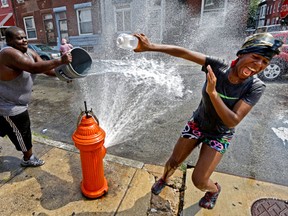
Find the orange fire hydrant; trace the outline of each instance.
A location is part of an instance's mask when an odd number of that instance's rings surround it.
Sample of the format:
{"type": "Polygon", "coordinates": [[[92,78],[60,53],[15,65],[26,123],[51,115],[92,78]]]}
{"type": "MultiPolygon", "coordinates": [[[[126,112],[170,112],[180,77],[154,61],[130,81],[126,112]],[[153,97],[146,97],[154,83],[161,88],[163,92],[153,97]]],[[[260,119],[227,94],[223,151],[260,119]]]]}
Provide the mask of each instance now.
{"type": "Polygon", "coordinates": [[[103,159],[106,153],[106,149],[104,146],[105,132],[99,125],[99,121],[93,113],[91,108],[91,111],[87,111],[86,102],[85,102],[85,112],[81,112],[78,120],[78,124],[77,128],[73,134],[72,138],[76,147],[79,149],[80,153],[81,164],[82,170],[82,175],[81,190],[84,196],[91,198],[97,198],[105,194],[108,190],[108,186],[106,178],[104,176],[104,170],[103,159]]]}

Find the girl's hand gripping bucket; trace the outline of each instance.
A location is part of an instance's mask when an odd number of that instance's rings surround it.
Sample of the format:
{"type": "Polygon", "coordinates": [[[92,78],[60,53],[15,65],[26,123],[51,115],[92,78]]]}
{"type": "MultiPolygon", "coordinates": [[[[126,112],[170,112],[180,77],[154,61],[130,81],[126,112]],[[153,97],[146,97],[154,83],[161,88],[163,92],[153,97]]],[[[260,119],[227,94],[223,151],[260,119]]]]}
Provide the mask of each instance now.
{"type": "Polygon", "coordinates": [[[91,67],[92,63],[92,59],[90,55],[83,49],[79,47],[75,47],[70,51],[72,56],[72,62],[68,64],[62,65],[56,68],[55,69],[55,73],[57,77],[61,80],[66,81],[71,80],[77,78],[83,78],[87,76],[91,67]]]}

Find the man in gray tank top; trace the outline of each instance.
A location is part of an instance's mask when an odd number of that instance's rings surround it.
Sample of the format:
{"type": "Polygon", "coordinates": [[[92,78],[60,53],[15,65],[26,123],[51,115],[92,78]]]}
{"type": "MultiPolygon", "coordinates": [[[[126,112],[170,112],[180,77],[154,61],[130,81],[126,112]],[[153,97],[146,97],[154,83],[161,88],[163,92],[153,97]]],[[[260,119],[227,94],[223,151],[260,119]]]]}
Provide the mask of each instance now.
{"type": "Polygon", "coordinates": [[[60,58],[47,61],[43,61],[37,53],[30,49],[28,49],[28,41],[25,33],[21,28],[14,26],[7,28],[5,33],[7,46],[0,51],[0,136],[4,137],[7,135],[15,146],[16,149],[23,152],[23,158],[20,165],[27,167],[34,167],[43,165],[44,161],[39,159],[33,154],[32,147],[32,140],[29,115],[27,110],[31,95],[33,84],[36,74],[42,73],[51,76],[55,76],[54,68],[55,68],[63,64],[67,64],[72,61],[72,57],[70,53],[67,53],[60,58]]]}

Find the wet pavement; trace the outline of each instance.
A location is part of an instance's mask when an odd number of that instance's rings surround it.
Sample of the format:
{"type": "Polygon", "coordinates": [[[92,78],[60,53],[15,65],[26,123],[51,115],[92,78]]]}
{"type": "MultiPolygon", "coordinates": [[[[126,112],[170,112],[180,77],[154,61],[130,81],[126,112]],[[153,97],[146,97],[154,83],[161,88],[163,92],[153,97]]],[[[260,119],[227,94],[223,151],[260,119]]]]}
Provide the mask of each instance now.
{"type": "MultiPolygon", "coordinates": [[[[46,162],[43,166],[35,168],[24,168],[20,167],[21,154],[15,150],[11,142],[6,138],[0,140],[0,146],[3,147],[0,158],[1,163],[0,170],[0,175],[1,179],[0,184],[0,203],[1,207],[0,211],[0,215],[40,215],[132,215],[146,215],[151,211],[151,208],[159,208],[157,212],[163,215],[177,215],[179,204],[179,198],[180,194],[176,187],[169,190],[169,193],[160,197],[158,196],[154,199],[150,192],[151,185],[155,182],[155,177],[162,169],[162,167],[151,165],[146,165],[140,162],[118,157],[111,155],[106,155],[103,161],[105,172],[105,177],[108,183],[108,192],[102,196],[95,199],[91,199],[83,196],[80,185],[82,180],[81,163],[79,153],[77,149],[70,145],[63,143],[45,139],[41,137],[33,136],[35,154],[46,162]],[[168,200],[164,207],[158,207],[164,200],[168,200]]],[[[179,182],[178,186],[182,185],[182,172],[177,171],[175,176],[171,179],[174,183],[179,182]]],[[[96,186],[100,182],[95,182],[96,186]]]]}
{"type": "MultiPolygon", "coordinates": [[[[36,154],[47,162],[43,167],[22,169],[19,165],[21,156],[7,138],[0,140],[0,146],[3,148],[0,155],[0,173],[1,179],[0,202],[1,208],[0,215],[142,215],[250,215],[252,205],[259,200],[271,198],[282,201],[288,199],[287,148],[287,141],[275,135],[275,131],[287,129],[287,86],[285,82],[268,84],[264,99],[259,102],[238,130],[235,142],[212,177],[222,185],[222,191],[215,209],[211,211],[200,209],[197,204],[203,193],[195,189],[190,179],[193,168],[186,169],[182,166],[172,178],[170,183],[159,196],[152,195],[150,189],[155,180],[161,175],[165,161],[169,156],[180,131],[193,109],[198,103],[203,77],[193,72],[195,69],[185,66],[181,73],[183,88],[170,93],[165,85],[158,89],[156,81],[147,87],[138,77],[116,73],[104,73],[81,80],[68,83],[40,75],[36,79],[31,103],[29,108],[36,154]],[[75,129],[80,110],[84,108],[84,101],[87,101],[88,109],[92,108],[100,121],[100,125],[107,132],[107,154],[104,159],[105,173],[109,187],[108,193],[99,199],[91,200],[84,197],[80,191],[81,171],[79,152],[75,148],[71,138],[75,129]]],[[[189,166],[193,166],[199,150],[197,149],[186,162],[189,166]]],[[[285,207],[281,214],[287,214],[285,207]]],[[[180,81],[176,75],[173,80],[180,81]]]]}
{"type": "MultiPolygon", "coordinates": [[[[73,145],[71,137],[76,125],[80,109],[84,110],[84,101],[87,101],[88,109],[93,109],[94,114],[98,117],[101,127],[105,130],[107,135],[105,145],[109,154],[140,161],[144,163],[163,166],[169,157],[183,127],[200,101],[200,93],[205,76],[199,72],[200,68],[196,66],[178,66],[173,71],[171,66],[167,72],[166,67],[153,65],[145,69],[145,74],[138,70],[142,65],[130,68],[126,65],[119,65],[115,62],[112,64],[96,66],[95,73],[84,79],[76,80],[72,83],[67,83],[42,76],[38,76],[34,87],[33,98],[30,105],[32,126],[33,131],[54,140],[63,142],[73,145]]],[[[288,80],[284,81],[267,83],[266,91],[259,102],[237,127],[235,136],[228,151],[217,168],[219,172],[236,175],[288,186],[288,170],[286,169],[288,149],[288,129],[287,125],[288,119],[288,80]]],[[[200,149],[196,149],[186,161],[191,166],[195,165],[200,149]]]]}
{"type": "MultiPolygon", "coordinates": [[[[22,155],[14,149],[13,144],[6,138],[0,139],[0,145],[3,149],[0,155],[0,215],[27,216],[31,215],[38,216],[49,215],[54,216],[96,215],[108,215],[139,216],[143,215],[156,216],[188,216],[192,215],[203,216],[213,216],[217,215],[228,216],[235,215],[246,216],[253,212],[252,216],[261,216],[265,215],[284,216],[288,213],[287,195],[288,187],[239,177],[218,172],[213,173],[212,178],[219,179],[218,183],[222,185],[222,190],[214,210],[206,210],[198,207],[198,201],[204,194],[193,186],[190,178],[193,168],[183,167],[176,171],[160,195],[156,196],[150,192],[150,188],[163,171],[163,167],[106,154],[103,160],[105,177],[108,183],[108,192],[102,196],[95,199],[84,197],[81,190],[82,172],[79,151],[73,146],[62,142],[58,142],[33,135],[34,153],[46,162],[43,166],[35,168],[23,168],[19,165],[22,155]],[[270,206],[263,204],[262,199],[274,200],[274,203],[269,202],[270,206]]],[[[100,180],[94,184],[98,187],[100,180]]]]}

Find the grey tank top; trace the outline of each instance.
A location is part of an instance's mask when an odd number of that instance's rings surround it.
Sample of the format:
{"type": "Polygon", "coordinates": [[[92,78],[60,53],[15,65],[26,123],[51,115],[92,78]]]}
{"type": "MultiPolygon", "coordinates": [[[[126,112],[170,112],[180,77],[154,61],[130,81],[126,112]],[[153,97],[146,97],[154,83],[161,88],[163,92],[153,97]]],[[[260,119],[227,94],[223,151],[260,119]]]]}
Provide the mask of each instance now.
{"type": "MultiPolygon", "coordinates": [[[[21,74],[14,79],[13,80],[5,81],[0,80],[0,115],[3,116],[14,116],[19,114],[27,110],[28,106],[28,104],[30,101],[32,90],[34,80],[36,76],[35,74],[32,74],[25,71],[24,70],[21,74]]],[[[3,49],[11,48],[13,48],[8,46],[3,48],[2,47],[1,53],[3,49]]],[[[32,61],[34,61],[33,57],[32,56],[28,54],[32,61]]]]}

